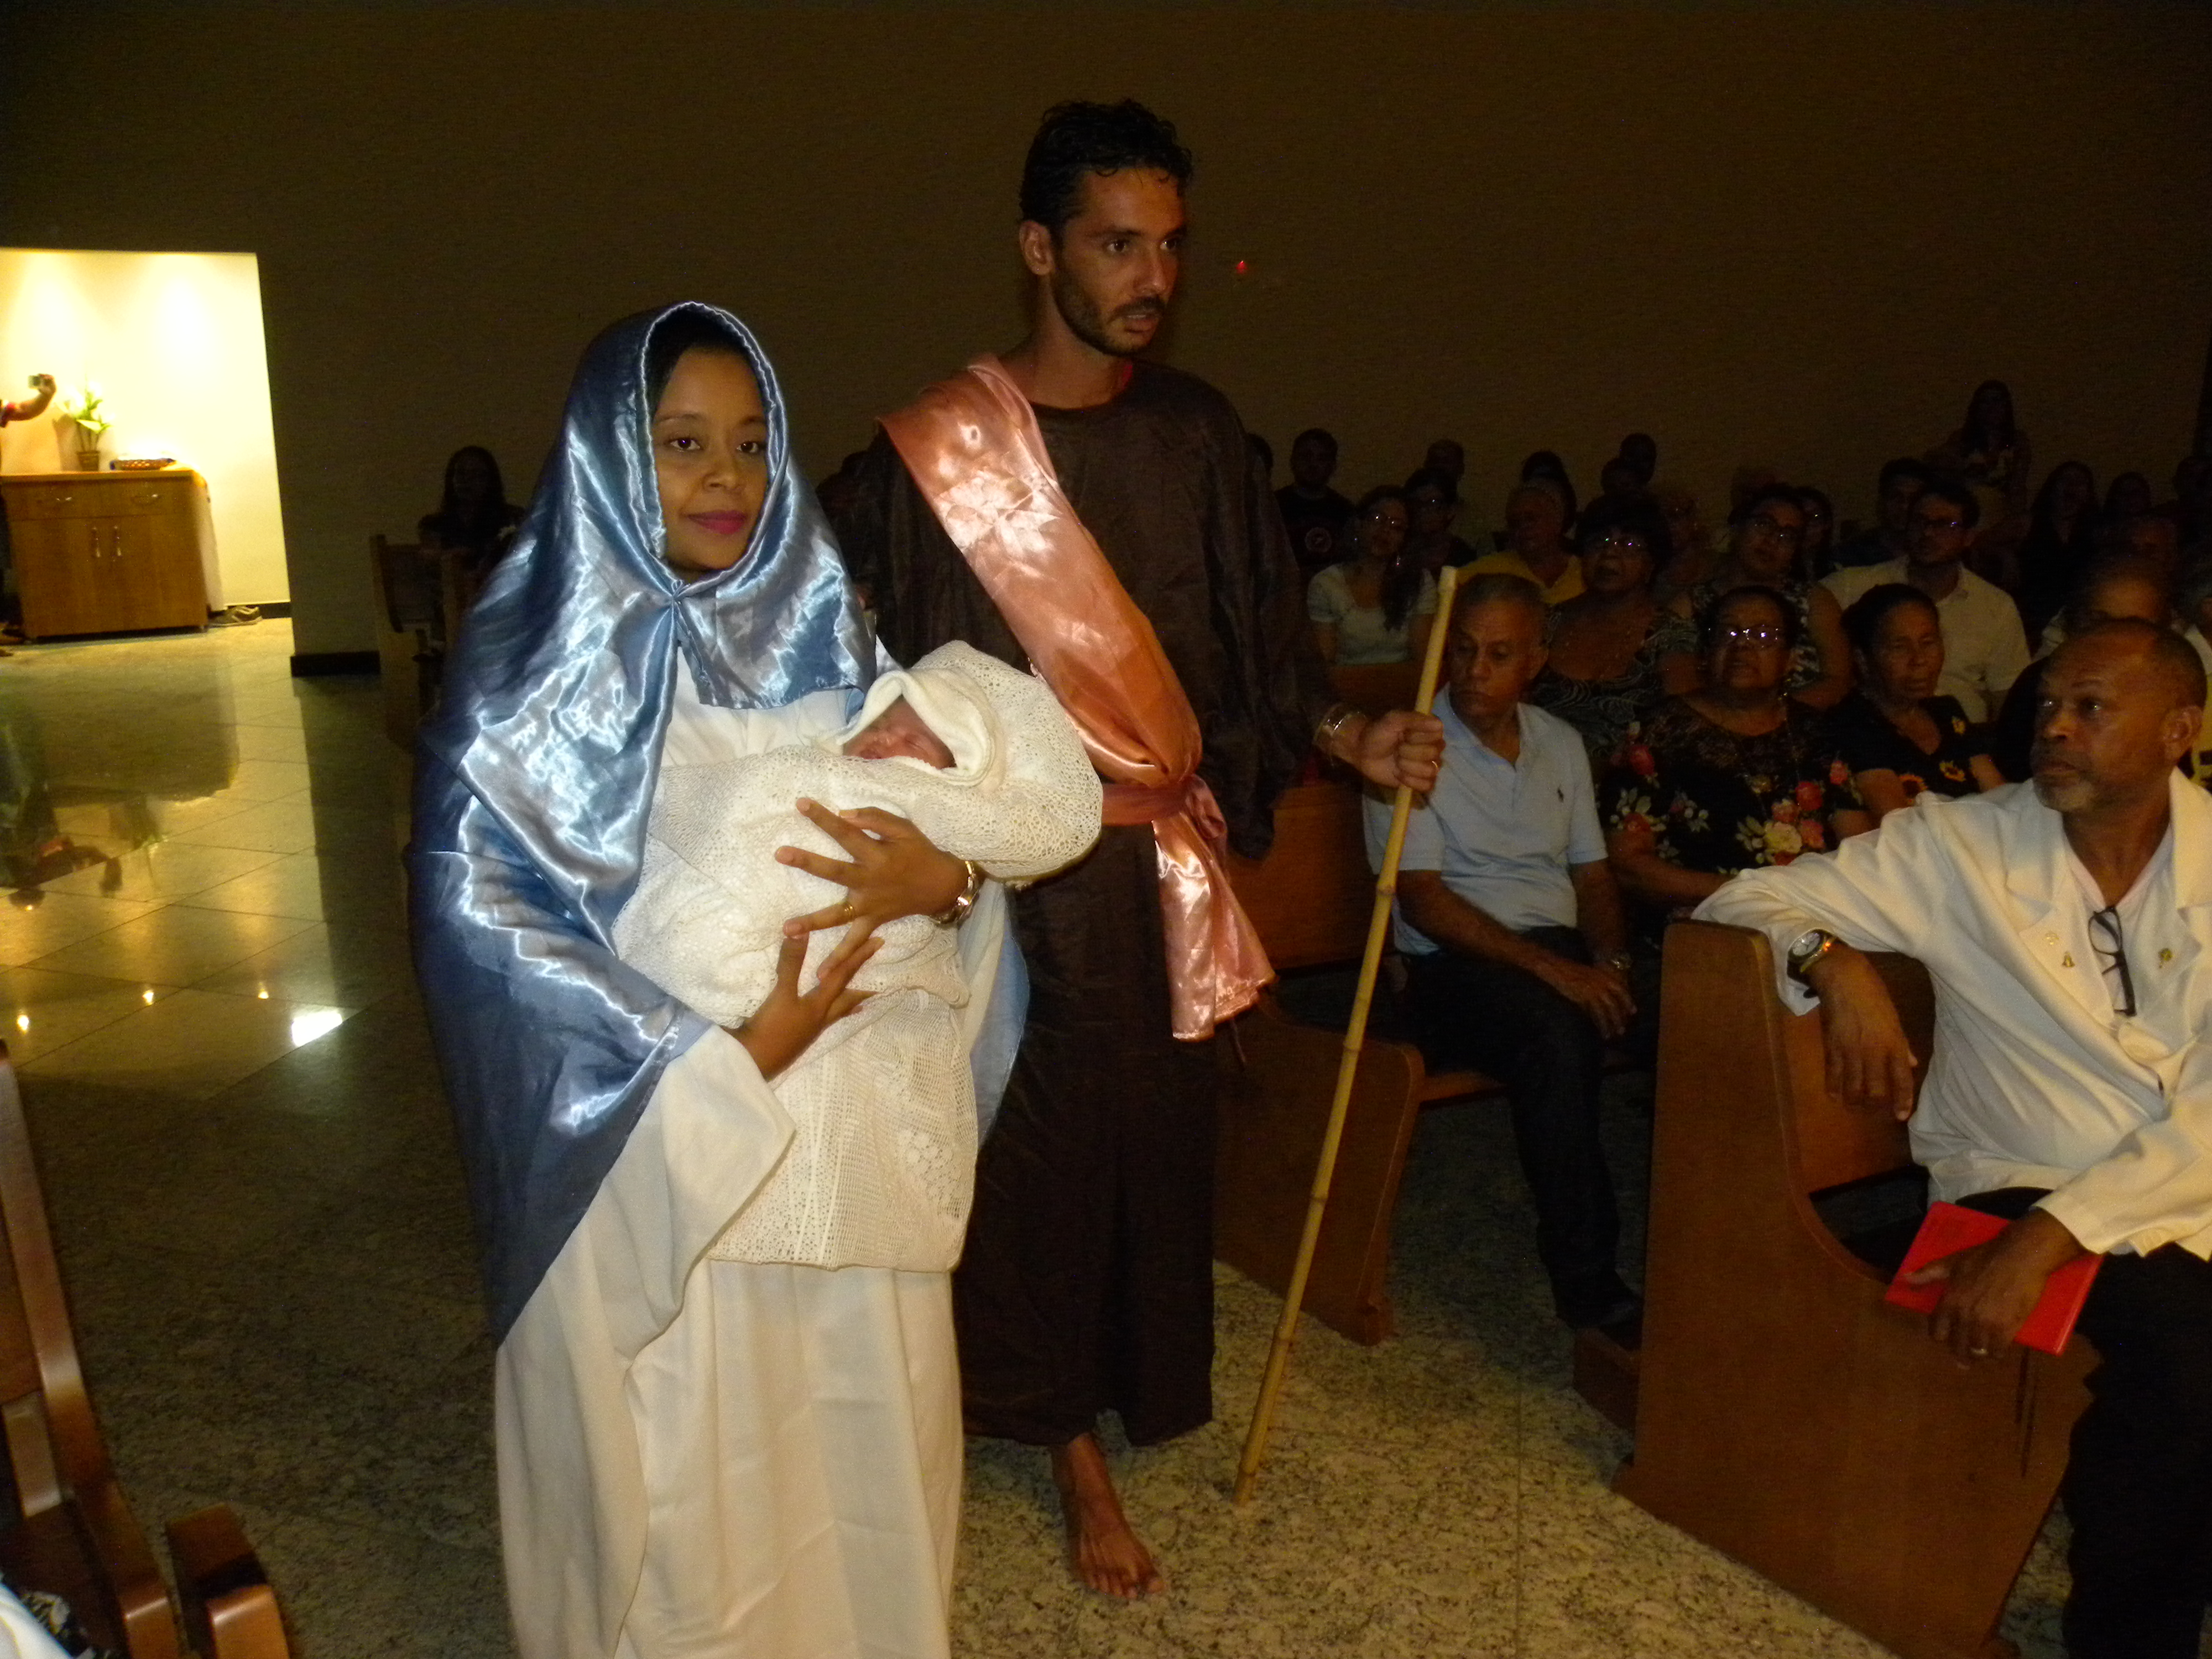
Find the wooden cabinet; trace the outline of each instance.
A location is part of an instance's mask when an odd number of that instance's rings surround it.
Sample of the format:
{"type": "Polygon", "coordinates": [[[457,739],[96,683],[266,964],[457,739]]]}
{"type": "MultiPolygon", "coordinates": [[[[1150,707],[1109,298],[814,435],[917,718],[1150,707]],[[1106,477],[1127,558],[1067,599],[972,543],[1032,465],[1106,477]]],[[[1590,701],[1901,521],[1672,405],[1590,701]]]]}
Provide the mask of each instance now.
{"type": "Polygon", "coordinates": [[[33,640],[53,636],[206,626],[214,550],[204,481],[187,468],[134,472],[23,474],[1,477],[25,635],[33,640]]]}

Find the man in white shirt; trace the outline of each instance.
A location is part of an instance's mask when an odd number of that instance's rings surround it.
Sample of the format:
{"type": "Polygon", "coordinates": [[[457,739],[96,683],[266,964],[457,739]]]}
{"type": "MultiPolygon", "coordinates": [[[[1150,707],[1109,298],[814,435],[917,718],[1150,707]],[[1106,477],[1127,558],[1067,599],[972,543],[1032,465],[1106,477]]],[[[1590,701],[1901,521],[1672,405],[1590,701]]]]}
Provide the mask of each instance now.
{"type": "Polygon", "coordinates": [[[2099,623],[2063,645],[2045,667],[2031,785],[1913,809],[1826,859],[1745,873],[1705,902],[1699,918],[1757,927],[1771,941],[1786,1000],[1823,1006],[1831,1086],[1845,1097],[1912,1115],[1912,1145],[1937,1196],[2008,1217],[2002,1235],[1929,1271],[1948,1285],[1930,1330],[1966,1364],[2005,1349],[2057,1267],[2086,1252],[2108,1253],[2080,1324],[2103,1358],[2074,1443],[2063,1496],[2074,1528],[2066,1636],[2074,1659],[2197,1659],[2212,1555],[2212,801],[2173,769],[2199,738],[2206,678],[2194,651],[2170,630],[2127,619],[2099,623]],[[1861,951],[1897,951],[1923,961],[1936,984],[1937,1041],[1915,1112],[1912,1056],[1888,997],[1861,951]]]}
{"type": "Polygon", "coordinates": [[[1993,720],[2007,691],[2031,659],[2018,607],[2004,591],[1966,568],[1962,560],[1979,520],[1979,504],[1970,488],[1953,481],[1936,478],[1925,484],[1909,511],[1906,556],[1875,565],[1837,570],[1822,580],[1844,609],[1875,586],[1906,582],[1928,594],[1936,605],[1945,647],[1945,662],[1937,692],[1958,699],[1973,721],[1993,720]]]}
{"type": "MultiPolygon", "coordinates": [[[[1596,1327],[1627,1346],[1639,1340],[1641,1305],[1617,1273],[1615,1196],[1597,1133],[1605,1042],[1624,1034],[1632,1016],[1626,927],[1599,827],[1587,754],[1575,728],[1520,700],[1545,661],[1546,605],[1535,583],[1515,574],[1474,576],[1455,602],[1445,651],[1449,696],[1439,712],[1445,744],[1442,772],[1426,805],[1410,819],[1398,883],[1395,939],[1407,960],[1409,1007],[1423,1050],[1437,1064],[1475,1066],[1506,1084],[1519,1158],[1537,1210],[1539,1255],[1550,1278],[1558,1315],[1572,1328],[1596,1327]]],[[[1370,797],[1365,818],[1370,860],[1379,866],[1391,814],[1387,802],[1370,797]]]]}

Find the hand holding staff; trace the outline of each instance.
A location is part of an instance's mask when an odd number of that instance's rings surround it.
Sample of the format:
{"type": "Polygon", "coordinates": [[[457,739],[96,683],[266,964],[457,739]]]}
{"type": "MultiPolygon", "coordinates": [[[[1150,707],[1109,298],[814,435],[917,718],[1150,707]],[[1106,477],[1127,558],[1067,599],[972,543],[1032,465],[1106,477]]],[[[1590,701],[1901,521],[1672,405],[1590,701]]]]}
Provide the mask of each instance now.
{"type": "MultiPolygon", "coordinates": [[[[1392,820],[1331,1109],[1318,1160],[1301,1239],[1238,1470],[1234,1502],[1243,1505],[1252,1495],[1286,1372],[1330,1189],[1390,920],[1413,791],[1402,784],[1395,791],[1392,820]]],[[[1459,571],[1447,567],[1439,576],[1436,621],[1430,632],[1417,693],[1416,711],[1426,715],[1433,702],[1444,644],[1450,629],[1451,605],[1459,571]]]]}

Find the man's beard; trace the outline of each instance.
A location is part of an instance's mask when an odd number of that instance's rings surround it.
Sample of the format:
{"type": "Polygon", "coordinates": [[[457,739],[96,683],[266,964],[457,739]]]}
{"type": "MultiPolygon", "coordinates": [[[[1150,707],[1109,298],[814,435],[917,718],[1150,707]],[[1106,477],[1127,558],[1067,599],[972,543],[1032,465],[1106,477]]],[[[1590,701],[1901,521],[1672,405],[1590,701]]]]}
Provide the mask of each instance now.
{"type": "Polygon", "coordinates": [[[2064,813],[2081,811],[2094,804],[2096,792],[2094,781],[2077,770],[2060,781],[2046,781],[2041,774],[2040,763],[2046,757],[2039,744],[2031,751],[2032,785],[2038,800],[2048,809],[2064,813]]]}
{"type": "MultiPolygon", "coordinates": [[[[1115,340],[1108,331],[1109,317],[1069,272],[1056,270],[1050,280],[1050,289],[1056,309],[1073,332],[1086,344],[1103,354],[1124,358],[1135,356],[1149,341],[1129,346],[1115,340]]],[[[1164,316],[1165,302],[1155,300],[1138,302],[1115,314],[1121,317],[1164,316]]]]}

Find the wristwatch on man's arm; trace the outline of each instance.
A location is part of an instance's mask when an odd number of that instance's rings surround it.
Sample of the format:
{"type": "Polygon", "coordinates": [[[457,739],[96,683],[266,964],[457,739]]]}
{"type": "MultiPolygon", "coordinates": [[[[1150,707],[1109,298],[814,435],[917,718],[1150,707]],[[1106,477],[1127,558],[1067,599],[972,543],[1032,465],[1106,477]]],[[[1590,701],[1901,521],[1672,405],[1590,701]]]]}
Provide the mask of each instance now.
{"type": "Polygon", "coordinates": [[[1824,958],[1842,942],[1836,934],[1815,927],[1802,933],[1790,947],[1785,957],[1786,971],[1790,979],[1809,987],[1808,974],[1814,965],[1824,958]]]}

